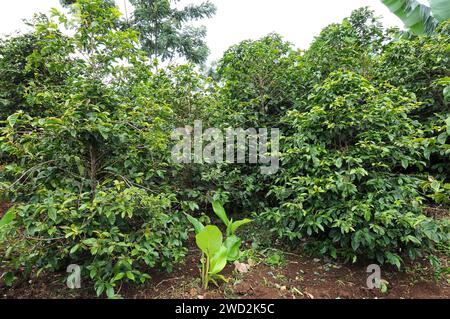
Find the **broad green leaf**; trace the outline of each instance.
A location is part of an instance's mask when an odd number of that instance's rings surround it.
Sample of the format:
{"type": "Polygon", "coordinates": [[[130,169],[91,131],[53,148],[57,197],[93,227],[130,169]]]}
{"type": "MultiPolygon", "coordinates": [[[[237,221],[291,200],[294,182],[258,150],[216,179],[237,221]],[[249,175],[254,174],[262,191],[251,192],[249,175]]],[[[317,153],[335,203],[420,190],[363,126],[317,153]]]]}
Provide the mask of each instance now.
{"type": "Polygon", "coordinates": [[[390,264],[395,265],[399,270],[401,266],[401,258],[396,254],[392,254],[394,253],[387,252],[386,255],[387,260],[390,264]]]}
{"type": "Polygon", "coordinates": [[[14,115],[10,115],[7,119],[8,122],[11,127],[14,127],[15,123],[17,122],[18,116],[17,114],[12,114],[14,115]]]}
{"type": "Polygon", "coordinates": [[[204,228],[205,226],[197,219],[188,214],[186,214],[187,219],[189,220],[194,227],[195,233],[197,234],[201,232],[204,228]]]}
{"type": "Polygon", "coordinates": [[[419,245],[421,244],[421,242],[417,237],[410,235],[406,236],[406,238],[407,240],[419,245]]]}
{"type": "Polygon", "coordinates": [[[81,245],[77,244],[73,246],[70,251],[69,254],[73,254],[76,253],[77,249],[78,250],[80,246],[81,245]]]}
{"type": "Polygon", "coordinates": [[[450,4],[449,0],[429,0],[430,5],[433,16],[440,22],[446,21],[446,20],[450,19],[450,4]]]}
{"type": "Polygon", "coordinates": [[[343,163],[342,158],[337,158],[335,162],[335,164],[337,168],[341,168],[343,163]]]}
{"type": "Polygon", "coordinates": [[[372,214],[370,210],[366,210],[365,212],[364,210],[364,217],[366,221],[370,221],[370,220],[372,216],[372,214]]]}
{"type": "Polygon", "coordinates": [[[13,209],[9,209],[0,220],[0,228],[7,225],[13,221],[15,217],[15,211],[13,209]]]}
{"type": "Polygon", "coordinates": [[[227,238],[224,243],[224,244],[227,249],[227,257],[228,261],[234,261],[239,258],[241,239],[238,237],[233,235],[228,237],[227,238]]]}
{"type": "Polygon", "coordinates": [[[409,164],[409,163],[408,159],[402,159],[401,162],[403,168],[406,169],[408,168],[409,164]]]}
{"type": "Polygon", "coordinates": [[[96,289],[96,293],[98,297],[99,296],[104,292],[105,288],[105,284],[101,283],[103,284],[99,284],[96,289]]]}
{"type": "Polygon", "coordinates": [[[223,205],[218,201],[213,201],[212,205],[215,213],[222,221],[224,224],[228,226],[229,224],[229,220],[224,209],[223,205]]]}
{"type": "Polygon", "coordinates": [[[124,279],[125,273],[121,272],[121,273],[116,274],[112,281],[113,282],[121,280],[123,277],[124,279]]]}
{"type": "Polygon", "coordinates": [[[45,124],[50,126],[55,125],[59,125],[63,123],[61,119],[53,117],[52,117],[45,119],[45,124]]]}
{"type": "Polygon", "coordinates": [[[437,138],[437,143],[441,144],[441,145],[445,144],[446,141],[448,136],[447,132],[443,132],[445,133],[441,133],[437,138]]]}
{"type": "Polygon", "coordinates": [[[51,220],[55,222],[56,222],[57,216],[57,211],[54,207],[50,207],[48,210],[48,215],[51,220]]]}
{"type": "Polygon", "coordinates": [[[223,244],[219,249],[212,257],[210,260],[210,264],[209,273],[212,274],[216,274],[222,271],[226,265],[227,261],[227,248],[223,244]]]}
{"type": "Polygon", "coordinates": [[[230,229],[231,234],[234,234],[237,230],[240,227],[251,222],[252,222],[252,220],[247,218],[244,219],[236,221],[231,224],[230,229]]]}
{"type": "Polygon", "coordinates": [[[126,274],[127,278],[133,281],[135,281],[135,275],[130,271],[126,272],[126,274]]]}
{"type": "Polygon", "coordinates": [[[433,17],[431,13],[432,9],[426,5],[422,4],[416,0],[381,0],[381,2],[387,6],[389,10],[399,17],[403,22],[406,27],[416,34],[433,33],[438,23],[435,17],[433,17]]]}
{"type": "Polygon", "coordinates": [[[196,243],[199,248],[207,255],[211,257],[219,250],[222,245],[222,234],[218,227],[213,225],[208,225],[201,231],[196,235],[196,243]]]}
{"type": "Polygon", "coordinates": [[[113,298],[115,297],[115,293],[114,288],[110,285],[108,285],[106,292],[108,298],[113,298]]]}

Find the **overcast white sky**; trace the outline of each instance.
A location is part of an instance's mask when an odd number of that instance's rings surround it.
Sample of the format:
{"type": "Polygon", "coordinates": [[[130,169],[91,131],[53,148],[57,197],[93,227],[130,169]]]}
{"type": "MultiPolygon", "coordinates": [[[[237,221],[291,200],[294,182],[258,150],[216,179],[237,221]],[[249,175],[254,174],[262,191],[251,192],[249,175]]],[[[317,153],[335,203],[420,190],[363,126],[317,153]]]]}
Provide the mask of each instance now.
{"type": "MultiPolygon", "coordinates": [[[[318,35],[322,28],[331,23],[338,22],[350,14],[352,10],[367,5],[380,15],[385,26],[402,26],[401,21],[394,15],[378,0],[210,0],[218,6],[217,14],[214,18],[201,22],[208,27],[207,41],[211,51],[210,60],[218,59],[228,47],[245,39],[256,39],[269,33],[275,31],[300,48],[307,48],[314,36],[318,35]]],[[[18,30],[23,30],[23,18],[30,18],[34,12],[47,12],[52,7],[60,7],[58,0],[15,0],[11,1],[2,1],[0,8],[0,34],[8,34],[18,30]]],[[[202,0],[183,0],[184,3],[193,3],[202,2],[202,0]]],[[[118,0],[119,4],[123,7],[123,0],[118,0]]]]}

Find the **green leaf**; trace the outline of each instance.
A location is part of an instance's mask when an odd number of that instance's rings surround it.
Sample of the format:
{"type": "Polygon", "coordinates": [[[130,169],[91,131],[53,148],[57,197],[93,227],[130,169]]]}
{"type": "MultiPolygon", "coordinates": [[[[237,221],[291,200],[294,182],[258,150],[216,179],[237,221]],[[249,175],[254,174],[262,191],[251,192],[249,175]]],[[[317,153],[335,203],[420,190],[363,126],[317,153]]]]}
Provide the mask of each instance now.
{"type": "Polygon", "coordinates": [[[54,207],[50,207],[48,210],[48,215],[49,217],[52,221],[56,222],[57,218],[57,211],[54,207]]]}
{"type": "Polygon", "coordinates": [[[450,19],[450,4],[448,0],[429,0],[430,5],[433,16],[439,21],[442,22],[447,20],[450,19]]]}
{"type": "Polygon", "coordinates": [[[77,244],[73,246],[70,251],[69,254],[74,254],[79,248],[80,247],[79,244],[77,244]]]}
{"type": "Polygon", "coordinates": [[[361,242],[360,237],[361,239],[361,231],[357,231],[352,237],[351,245],[353,250],[354,251],[356,252],[357,251],[359,247],[361,242]]]}
{"type": "Polygon", "coordinates": [[[14,220],[15,216],[15,212],[13,209],[9,209],[0,220],[0,228],[1,228],[9,224],[14,220]]]}
{"type": "Polygon", "coordinates": [[[102,137],[106,140],[108,139],[108,137],[109,129],[104,127],[100,125],[97,125],[97,128],[102,137]]]}
{"type": "Polygon", "coordinates": [[[436,18],[432,16],[430,7],[426,6],[415,0],[381,0],[381,2],[387,6],[391,12],[392,12],[403,21],[404,25],[413,32],[417,34],[430,33],[434,32],[437,25],[438,24],[436,18]]]}
{"type": "Polygon", "coordinates": [[[86,239],[82,241],[83,243],[84,244],[90,246],[95,245],[97,241],[95,238],[88,238],[90,239],[86,239]]]}
{"type": "Polygon", "coordinates": [[[381,293],[386,293],[388,290],[387,282],[385,280],[381,280],[380,283],[380,289],[381,293]]]}
{"type": "Polygon", "coordinates": [[[12,114],[14,115],[10,115],[7,119],[8,122],[11,127],[14,127],[15,123],[17,122],[18,116],[17,114],[12,114]]]}
{"type": "Polygon", "coordinates": [[[116,274],[112,281],[114,282],[117,281],[121,280],[125,275],[122,271],[121,273],[116,274]]]}
{"type": "Polygon", "coordinates": [[[227,249],[227,260],[230,261],[234,261],[238,259],[239,257],[240,251],[241,239],[238,237],[233,235],[228,237],[227,238],[224,243],[224,244],[227,249]]]}
{"type": "Polygon", "coordinates": [[[126,272],[126,274],[127,278],[133,281],[135,280],[135,275],[130,271],[126,272]]]}
{"type": "Polygon", "coordinates": [[[440,189],[440,182],[436,180],[433,180],[431,184],[430,185],[431,189],[436,192],[438,192],[440,189]]]}
{"type": "Polygon", "coordinates": [[[105,285],[102,283],[98,285],[96,289],[96,292],[97,296],[100,296],[103,292],[105,289],[105,285]]]}
{"type": "Polygon", "coordinates": [[[197,219],[188,214],[185,214],[187,218],[191,223],[194,227],[195,233],[197,234],[201,232],[204,228],[205,226],[197,219]]]}
{"type": "Polygon", "coordinates": [[[219,249],[213,256],[210,260],[210,264],[209,273],[212,274],[216,274],[222,271],[226,265],[227,261],[227,248],[223,244],[219,249]]]}
{"type": "Polygon", "coordinates": [[[233,235],[234,235],[237,229],[242,226],[251,222],[253,220],[246,218],[245,219],[236,221],[231,223],[230,230],[230,234],[233,235]]]}
{"type": "Polygon", "coordinates": [[[219,250],[222,245],[222,234],[218,227],[213,225],[208,225],[201,231],[196,235],[196,243],[199,248],[208,256],[212,256],[219,250]]]}
{"type": "Polygon", "coordinates": [[[16,278],[12,272],[6,272],[3,277],[4,283],[5,281],[6,286],[11,287],[16,278]]]}
{"type": "Polygon", "coordinates": [[[448,135],[445,131],[444,133],[441,133],[437,138],[437,143],[441,144],[441,145],[445,144],[445,143],[447,139],[448,135]]]}
{"type": "Polygon", "coordinates": [[[370,221],[370,220],[372,216],[372,214],[370,210],[366,210],[365,212],[364,210],[364,218],[366,221],[370,221]]]}
{"type": "Polygon", "coordinates": [[[59,125],[63,123],[61,119],[52,117],[45,119],[45,124],[50,126],[59,125]]]}
{"type": "Polygon", "coordinates": [[[406,236],[406,238],[407,240],[419,245],[421,244],[421,242],[417,237],[410,235],[406,236]]]}
{"type": "Polygon", "coordinates": [[[110,285],[108,285],[106,292],[108,298],[114,298],[115,296],[114,288],[110,285]]]}
{"type": "Polygon", "coordinates": [[[446,102],[450,102],[450,85],[448,85],[443,89],[443,93],[444,99],[446,102]]]}
{"type": "Polygon", "coordinates": [[[408,159],[402,159],[401,162],[403,168],[406,169],[408,168],[409,164],[409,163],[408,159]]]}
{"type": "Polygon", "coordinates": [[[401,258],[396,254],[392,254],[394,253],[387,252],[386,255],[387,260],[390,264],[395,265],[399,270],[401,266],[401,258]]]}
{"type": "Polygon", "coordinates": [[[229,220],[227,216],[223,206],[218,200],[212,202],[213,209],[216,215],[221,219],[223,223],[227,226],[229,225],[229,220]]]}

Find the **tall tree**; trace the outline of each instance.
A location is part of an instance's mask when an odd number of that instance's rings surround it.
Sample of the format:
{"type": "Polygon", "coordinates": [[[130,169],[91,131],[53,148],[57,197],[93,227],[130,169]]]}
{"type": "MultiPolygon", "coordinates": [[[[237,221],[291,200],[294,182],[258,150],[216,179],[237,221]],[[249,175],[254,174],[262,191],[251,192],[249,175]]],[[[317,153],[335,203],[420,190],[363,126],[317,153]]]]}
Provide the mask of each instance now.
{"type": "Polygon", "coordinates": [[[144,50],[148,53],[149,57],[154,58],[158,57],[162,60],[171,60],[175,58],[182,57],[193,63],[201,63],[205,61],[209,53],[209,50],[204,40],[206,33],[206,28],[203,26],[193,26],[190,22],[212,17],[216,11],[216,6],[208,1],[202,3],[198,5],[191,4],[179,9],[178,5],[181,0],[129,0],[134,7],[134,11],[132,21],[133,25],[140,33],[141,42],[144,50]]]}

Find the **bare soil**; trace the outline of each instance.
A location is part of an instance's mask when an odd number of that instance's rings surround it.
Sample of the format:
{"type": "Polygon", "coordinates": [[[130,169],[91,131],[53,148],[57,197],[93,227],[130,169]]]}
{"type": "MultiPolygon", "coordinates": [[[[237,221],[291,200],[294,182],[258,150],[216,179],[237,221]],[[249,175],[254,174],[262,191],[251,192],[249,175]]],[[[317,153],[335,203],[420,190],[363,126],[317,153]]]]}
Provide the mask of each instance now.
{"type": "Polygon", "coordinates": [[[9,208],[10,206],[10,204],[6,202],[1,202],[0,200],[0,219],[9,208]]]}
{"type": "Polygon", "coordinates": [[[427,215],[434,218],[439,219],[447,218],[450,219],[450,211],[444,208],[437,206],[433,206],[435,207],[429,206],[431,207],[427,207],[425,211],[427,215]]]}

